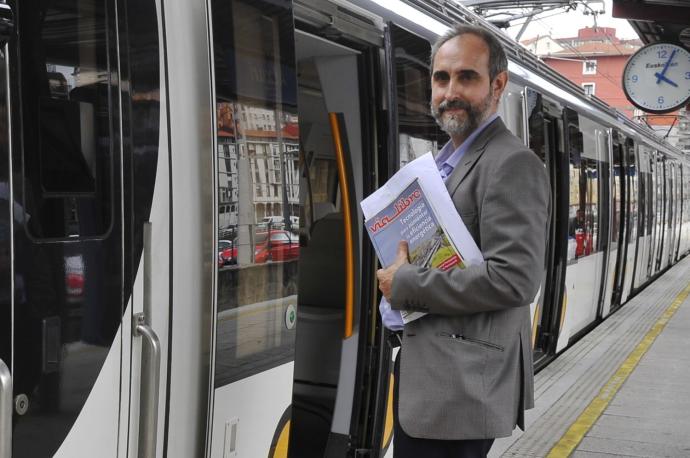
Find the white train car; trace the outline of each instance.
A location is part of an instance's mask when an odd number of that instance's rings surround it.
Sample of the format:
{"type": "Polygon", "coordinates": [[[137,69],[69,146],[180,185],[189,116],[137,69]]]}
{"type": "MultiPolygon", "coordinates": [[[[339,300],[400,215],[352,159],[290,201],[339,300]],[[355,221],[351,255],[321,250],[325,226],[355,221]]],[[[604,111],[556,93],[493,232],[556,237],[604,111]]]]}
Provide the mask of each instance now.
{"type": "MultiPolygon", "coordinates": [[[[392,437],[392,345],[378,318],[374,252],[363,234],[358,202],[410,159],[441,146],[446,138],[428,114],[430,43],[454,21],[475,23],[502,33],[454,3],[428,0],[12,0],[0,6],[0,34],[5,42],[0,58],[0,374],[0,457],[216,458],[385,456],[392,437]]],[[[535,366],[538,370],[690,250],[690,164],[681,154],[550,70],[534,57],[503,36],[509,57],[510,82],[500,106],[502,119],[544,162],[550,173],[554,210],[541,294],[533,305],[535,366]]]]}

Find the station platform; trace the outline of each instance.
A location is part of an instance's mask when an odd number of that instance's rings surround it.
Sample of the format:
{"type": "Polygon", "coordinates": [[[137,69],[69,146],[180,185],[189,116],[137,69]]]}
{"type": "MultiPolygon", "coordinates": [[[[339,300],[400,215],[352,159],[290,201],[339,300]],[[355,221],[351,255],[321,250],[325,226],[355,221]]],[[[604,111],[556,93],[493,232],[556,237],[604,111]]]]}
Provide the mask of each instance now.
{"type": "Polygon", "coordinates": [[[502,457],[690,457],[690,298],[690,256],[679,262],[535,376],[535,408],[526,412],[526,433],[516,429],[512,437],[496,440],[489,457],[502,457]]]}

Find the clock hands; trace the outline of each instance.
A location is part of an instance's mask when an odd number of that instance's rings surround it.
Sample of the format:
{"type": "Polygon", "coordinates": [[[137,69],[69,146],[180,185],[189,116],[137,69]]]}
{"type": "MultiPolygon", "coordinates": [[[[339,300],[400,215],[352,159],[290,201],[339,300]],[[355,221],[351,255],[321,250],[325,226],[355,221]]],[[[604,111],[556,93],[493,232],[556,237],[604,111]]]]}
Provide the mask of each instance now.
{"type": "Polygon", "coordinates": [[[658,84],[663,80],[677,87],[677,85],[666,78],[665,79],[665,74],[672,60],[675,55],[677,50],[675,49],[674,49],[669,58],[665,64],[661,72],[662,73],[654,73],[657,78],[656,84],[657,83],[658,84]]]}
{"type": "Polygon", "coordinates": [[[655,75],[657,78],[657,83],[658,85],[660,81],[664,81],[671,85],[675,87],[678,87],[678,85],[674,82],[668,78],[663,75],[663,73],[660,73],[656,72],[655,75]]]}

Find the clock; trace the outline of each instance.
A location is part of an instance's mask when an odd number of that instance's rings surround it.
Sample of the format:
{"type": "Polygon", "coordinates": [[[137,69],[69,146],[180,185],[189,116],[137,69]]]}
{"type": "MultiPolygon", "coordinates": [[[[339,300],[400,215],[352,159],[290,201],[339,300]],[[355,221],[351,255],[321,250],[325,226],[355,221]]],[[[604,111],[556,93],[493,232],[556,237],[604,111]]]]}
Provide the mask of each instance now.
{"type": "Polygon", "coordinates": [[[625,67],[622,78],[624,92],[629,101],[639,108],[646,112],[655,113],[666,113],[674,111],[690,102],[690,52],[681,46],[669,43],[654,43],[640,49],[630,57],[625,67]]]}

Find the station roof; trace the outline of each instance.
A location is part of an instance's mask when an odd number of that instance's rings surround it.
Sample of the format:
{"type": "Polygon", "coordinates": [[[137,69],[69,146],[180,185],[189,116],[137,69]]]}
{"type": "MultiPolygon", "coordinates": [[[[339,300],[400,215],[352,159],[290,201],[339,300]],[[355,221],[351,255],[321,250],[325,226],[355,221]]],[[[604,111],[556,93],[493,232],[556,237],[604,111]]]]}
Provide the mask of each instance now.
{"type": "Polygon", "coordinates": [[[661,42],[669,42],[682,45],[690,51],[690,1],[686,0],[613,0],[612,17],[627,19],[642,41],[646,44],[661,42]]]}

